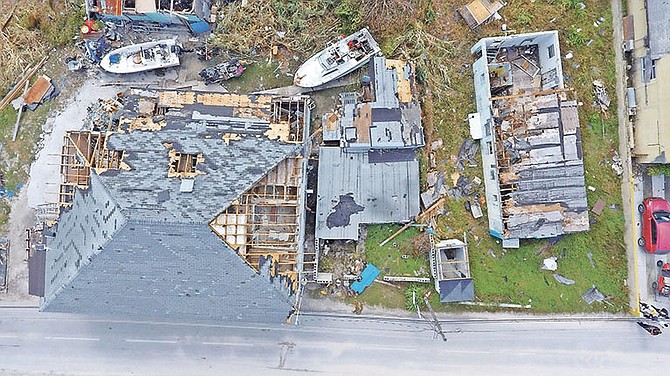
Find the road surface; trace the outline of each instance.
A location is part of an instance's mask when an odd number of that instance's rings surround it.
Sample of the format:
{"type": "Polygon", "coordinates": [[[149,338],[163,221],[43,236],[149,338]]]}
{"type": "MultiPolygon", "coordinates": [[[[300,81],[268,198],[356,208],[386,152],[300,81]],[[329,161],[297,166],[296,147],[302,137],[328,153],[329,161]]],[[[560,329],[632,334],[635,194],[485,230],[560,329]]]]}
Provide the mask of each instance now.
{"type": "Polygon", "coordinates": [[[302,315],[299,325],[233,325],[209,322],[176,323],[135,320],[98,319],[68,314],[40,313],[33,309],[0,308],[0,374],[33,375],[59,374],[74,375],[223,375],[349,374],[368,375],[395,375],[399,374],[432,375],[450,373],[474,375],[610,375],[662,370],[665,362],[670,332],[654,337],[642,330],[631,320],[620,318],[614,320],[522,318],[481,320],[440,320],[449,341],[438,340],[427,323],[421,320],[389,318],[367,318],[321,315],[302,315]]]}

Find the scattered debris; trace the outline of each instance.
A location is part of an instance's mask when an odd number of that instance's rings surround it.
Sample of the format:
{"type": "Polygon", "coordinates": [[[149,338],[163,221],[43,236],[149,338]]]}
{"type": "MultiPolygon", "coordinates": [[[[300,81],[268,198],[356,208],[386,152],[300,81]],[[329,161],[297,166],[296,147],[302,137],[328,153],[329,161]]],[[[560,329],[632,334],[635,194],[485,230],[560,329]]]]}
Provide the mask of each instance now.
{"type": "Polygon", "coordinates": [[[100,37],[98,40],[85,39],[78,45],[82,51],[83,55],[89,62],[97,64],[101,62],[103,57],[108,53],[111,48],[106,42],[104,37],[100,37]]]}
{"type": "Polygon", "coordinates": [[[439,198],[447,193],[447,189],[445,185],[445,180],[444,173],[440,172],[431,172],[427,174],[427,179],[428,189],[421,194],[421,200],[424,207],[429,207],[435,203],[439,198]]]}
{"type": "Polygon", "coordinates": [[[588,289],[587,291],[582,294],[582,298],[587,304],[591,305],[594,301],[603,302],[606,298],[598,289],[594,284],[593,287],[588,289]]]}
{"type": "Polygon", "coordinates": [[[215,83],[221,83],[222,81],[226,81],[232,78],[238,77],[242,75],[246,68],[236,59],[232,59],[228,61],[221,63],[211,67],[204,68],[198,75],[204,80],[206,85],[209,85],[215,83]]]}
{"type": "Polygon", "coordinates": [[[591,265],[594,270],[596,267],[596,266],[593,259],[593,254],[590,252],[587,253],[587,258],[588,258],[591,265]]]}
{"type": "Polygon", "coordinates": [[[485,23],[487,23],[492,19],[499,19],[500,17],[497,12],[503,8],[506,4],[503,0],[475,0],[456,10],[471,29],[474,29],[485,23]]]}
{"type": "Polygon", "coordinates": [[[658,335],[662,333],[661,329],[655,325],[647,324],[641,321],[638,321],[637,324],[647,331],[649,333],[652,335],[658,335]]]}
{"type": "Polygon", "coordinates": [[[567,278],[557,273],[554,273],[553,275],[556,280],[560,283],[566,285],[572,285],[576,282],[575,281],[567,278]]]}
{"type": "Polygon", "coordinates": [[[596,190],[596,188],[592,186],[588,185],[590,186],[587,187],[589,191],[595,192],[596,190]]]}
{"type": "Polygon", "coordinates": [[[487,251],[487,254],[492,256],[493,258],[497,258],[497,256],[492,249],[489,248],[487,251]]]}
{"type": "Polygon", "coordinates": [[[541,269],[545,270],[556,271],[558,266],[557,261],[557,257],[552,257],[544,259],[542,264],[541,269]]]}
{"type": "Polygon", "coordinates": [[[72,72],[80,70],[82,66],[81,62],[75,57],[68,57],[65,61],[69,71],[73,71],[72,72]]]}
{"type": "Polygon", "coordinates": [[[618,152],[615,152],[613,157],[612,158],[612,162],[611,166],[614,172],[620,177],[623,173],[623,169],[622,160],[618,152]]]}
{"type": "Polygon", "coordinates": [[[359,315],[362,313],[363,308],[363,304],[359,300],[355,300],[353,304],[354,306],[353,313],[359,315]]]}
{"type": "Polygon", "coordinates": [[[24,88],[25,83],[37,72],[46,61],[49,57],[44,57],[36,66],[28,65],[24,70],[25,73],[5,96],[0,102],[0,112],[15,99],[21,92],[24,88]]]}
{"type": "Polygon", "coordinates": [[[592,209],[592,213],[593,212],[598,215],[600,215],[604,209],[606,205],[606,202],[600,198],[598,200],[592,209]]]}
{"type": "Polygon", "coordinates": [[[479,149],[479,143],[475,142],[472,138],[466,138],[460,148],[458,153],[457,166],[460,171],[463,171],[466,165],[466,161],[468,167],[475,167],[477,166],[475,158],[479,149]]]}
{"type": "Polygon", "coordinates": [[[465,202],[470,205],[469,206],[469,210],[475,220],[476,219],[480,218],[484,215],[483,214],[481,207],[478,201],[476,200],[475,200],[471,202],[469,200],[465,202]]]}
{"type": "Polygon", "coordinates": [[[59,93],[49,77],[42,74],[23,96],[25,106],[30,110],[35,110],[39,104],[54,97],[59,93]]]}
{"type": "Polygon", "coordinates": [[[607,111],[610,105],[611,101],[607,93],[603,82],[599,80],[594,80],[593,83],[594,90],[594,94],[598,102],[603,113],[607,111]]]}

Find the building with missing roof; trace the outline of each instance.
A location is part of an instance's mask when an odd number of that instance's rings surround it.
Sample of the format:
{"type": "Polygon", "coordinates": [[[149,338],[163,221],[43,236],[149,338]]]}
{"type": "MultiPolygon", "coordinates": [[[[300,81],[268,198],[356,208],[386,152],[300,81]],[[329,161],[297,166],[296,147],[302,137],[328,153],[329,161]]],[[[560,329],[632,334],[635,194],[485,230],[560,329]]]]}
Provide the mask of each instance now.
{"type": "Polygon", "coordinates": [[[369,71],[370,83],[361,98],[355,93],[340,93],[341,105],[338,111],[325,114],[322,120],[324,146],[319,148],[319,160],[315,235],[317,239],[338,240],[359,240],[359,225],[364,224],[409,222],[420,212],[419,197],[419,165],[415,151],[424,145],[424,136],[421,121],[421,110],[415,92],[414,67],[411,63],[398,60],[389,60],[382,57],[373,57],[369,71]]]}
{"type": "Polygon", "coordinates": [[[572,90],[564,86],[557,31],[543,32],[482,39],[470,49],[476,60],[473,65],[477,108],[481,129],[471,133],[480,135],[490,234],[503,240],[503,246],[518,247],[518,239],[555,237],[562,234],[589,230],[589,222],[577,104],[572,90]]]}
{"type": "Polygon", "coordinates": [[[41,297],[41,310],[93,314],[266,322],[279,322],[287,319],[293,311],[300,281],[305,273],[312,274],[310,258],[304,251],[304,178],[307,165],[304,153],[310,115],[308,96],[287,97],[182,91],[132,89],[117,98],[103,101],[89,118],[88,130],[67,132],[61,156],[60,216],[54,225],[44,227],[39,236],[31,237],[30,291],[41,297]]]}

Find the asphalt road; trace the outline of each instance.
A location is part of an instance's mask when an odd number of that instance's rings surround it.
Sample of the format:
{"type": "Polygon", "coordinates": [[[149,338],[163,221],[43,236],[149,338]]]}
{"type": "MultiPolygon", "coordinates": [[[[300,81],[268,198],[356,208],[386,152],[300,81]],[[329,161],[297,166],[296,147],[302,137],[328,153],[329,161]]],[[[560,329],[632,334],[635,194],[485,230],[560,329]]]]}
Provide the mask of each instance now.
{"type": "Polygon", "coordinates": [[[478,321],[441,320],[449,341],[438,340],[426,322],[405,319],[320,316],[301,316],[301,325],[231,325],[204,322],[182,323],[97,319],[67,314],[39,313],[34,309],[0,309],[0,374],[135,375],[218,375],[332,374],[389,375],[403,374],[428,375],[467,371],[468,375],[540,374],[545,375],[608,375],[663,370],[670,333],[652,337],[630,320],[606,321],[587,319],[553,320],[537,319],[499,319],[478,321]]]}

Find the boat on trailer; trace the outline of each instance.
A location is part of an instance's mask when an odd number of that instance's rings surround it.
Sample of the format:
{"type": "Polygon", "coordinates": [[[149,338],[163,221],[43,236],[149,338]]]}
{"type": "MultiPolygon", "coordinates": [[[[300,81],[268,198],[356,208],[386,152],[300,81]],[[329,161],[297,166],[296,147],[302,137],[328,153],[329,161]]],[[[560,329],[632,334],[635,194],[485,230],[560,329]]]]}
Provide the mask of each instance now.
{"type": "Polygon", "coordinates": [[[180,65],[179,55],[182,51],[174,39],[169,39],[152,42],[148,42],[126,46],[114,50],[105,55],[99,65],[105,70],[111,73],[131,73],[147,71],[162,68],[174,67],[180,65]]]}
{"type": "Polygon", "coordinates": [[[373,38],[367,28],[365,28],[357,32],[346,37],[342,38],[310,58],[301,65],[294,76],[294,84],[301,87],[309,88],[316,87],[343,76],[355,70],[368,62],[372,56],[378,54],[381,50],[378,44],[373,38]]]}

